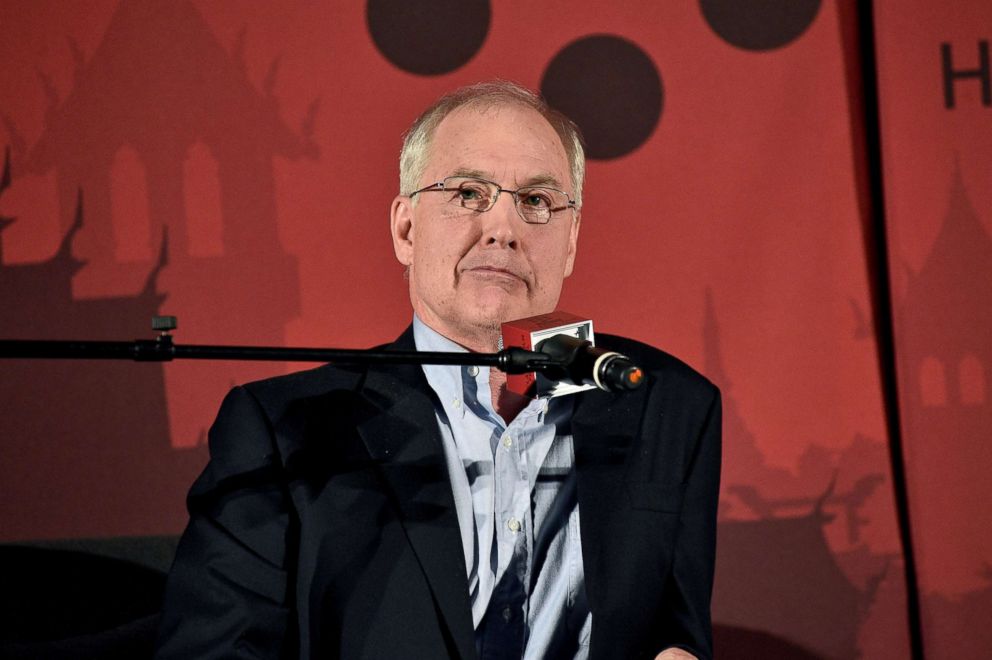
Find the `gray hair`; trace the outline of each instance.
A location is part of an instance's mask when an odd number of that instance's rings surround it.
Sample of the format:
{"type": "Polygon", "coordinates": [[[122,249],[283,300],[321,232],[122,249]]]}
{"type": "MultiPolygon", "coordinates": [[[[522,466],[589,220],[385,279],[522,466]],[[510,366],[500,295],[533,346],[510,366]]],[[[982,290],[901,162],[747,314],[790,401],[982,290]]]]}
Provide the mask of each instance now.
{"type": "Polygon", "coordinates": [[[503,105],[518,105],[535,110],[550,124],[560,138],[565,151],[569,166],[574,200],[579,208],[582,203],[582,191],[585,169],[585,157],[581,134],[577,126],[563,114],[550,107],[542,97],[517,83],[503,80],[496,80],[479,83],[458,89],[443,96],[418,117],[404,137],[400,158],[400,194],[408,194],[419,188],[420,180],[426,168],[432,141],[436,130],[445,117],[455,110],[465,106],[479,106],[486,108],[503,105]]]}

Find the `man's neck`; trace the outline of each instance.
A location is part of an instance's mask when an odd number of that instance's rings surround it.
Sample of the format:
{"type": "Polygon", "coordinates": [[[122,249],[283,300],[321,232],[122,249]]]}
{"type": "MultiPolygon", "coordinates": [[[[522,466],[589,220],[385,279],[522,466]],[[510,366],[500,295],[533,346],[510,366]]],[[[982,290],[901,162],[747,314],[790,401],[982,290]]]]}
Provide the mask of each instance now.
{"type": "MultiPolygon", "coordinates": [[[[492,366],[490,370],[490,383],[491,397],[493,408],[505,422],[508,426],[528,404],[530,399],[508,390],[506,386],[507,374],[492,366]]],[[[487,328],[469,336],[447,337],[472,352],[487,353],[496,353],[499,349],[500,332],[497,328],[487,328]]]]}
{"type": "Polygon", "coordinates": [[[501,333],[501,327],[498,323],[490,326],[461,326],[453,327],[441,321],[429,312],[422,313],[426,310],[414,311],[420,322],[438,334],[472,352],[487,353],[493,353],[497,351],[501,333]]]}
{"type": "Polygon", "coordinates": [[[438,331],[443,335],[462,346],[471,352],[486,353],[494,353],[499,350],[500,334],[500,329],[485,329],[471,334],[461,333],[453,336],[444,332],[438,331]]]}

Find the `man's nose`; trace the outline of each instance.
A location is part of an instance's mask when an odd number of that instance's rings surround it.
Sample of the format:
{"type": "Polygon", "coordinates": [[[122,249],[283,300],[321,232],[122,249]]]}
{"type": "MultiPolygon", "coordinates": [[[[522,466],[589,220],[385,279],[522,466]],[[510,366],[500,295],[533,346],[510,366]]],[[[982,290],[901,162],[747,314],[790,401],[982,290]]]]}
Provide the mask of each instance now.
{"type": "Polygon", "coordinates": [[[517,233],[519,229],[519,225],[523,222],[516,208],[516,196],[506,191],[501,191],[493,207],[488,211],[482,214],[482,240],[485,245],[494,245],[513,248],[517,246],[517,233]]]}

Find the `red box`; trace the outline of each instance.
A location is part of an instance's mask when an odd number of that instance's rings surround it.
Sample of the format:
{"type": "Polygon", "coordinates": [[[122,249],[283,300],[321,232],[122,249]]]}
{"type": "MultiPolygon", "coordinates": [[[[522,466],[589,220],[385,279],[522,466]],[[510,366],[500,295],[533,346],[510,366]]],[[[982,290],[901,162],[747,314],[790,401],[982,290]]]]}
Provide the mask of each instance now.
{"type": "MultiPolygon", "coordinates": [[[[562,311],[557,311],[549,313],[502,323],[501,348],[518,347],[532,351],[543,340],[558,334],[565,334],[587,340],[595,345],[593,326],[590,319],[562,311]]],[[[551,381],[532,372],[525,374],[507,374],[507,390],[533,398],[559,396],[589,389],[595,386],[551,381]]]]}

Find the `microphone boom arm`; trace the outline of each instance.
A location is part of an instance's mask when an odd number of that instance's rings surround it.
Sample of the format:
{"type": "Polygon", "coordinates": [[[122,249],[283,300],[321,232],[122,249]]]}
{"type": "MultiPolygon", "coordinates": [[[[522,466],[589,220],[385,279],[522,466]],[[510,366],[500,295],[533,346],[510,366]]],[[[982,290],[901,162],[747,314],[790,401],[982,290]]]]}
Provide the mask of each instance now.
{"type": "Polygon", "coordinates": [[[601,369],[598,360],[591,372],[587,363],[589,342],[558,336],[544,341],[537,352],[518,347],[510,347],[493,353],[365,350],[353,349],[213,345],[182,345],[174,343],[171,331],[177,327],[176,317],[157,316],[152,319],[152,329],[162,331],[156,339],[124,341],[50,340],[0,340],[0,359],[112,359],[145,362],[166,362],[178,359],[255,361],[312,362],[340,365],[395,364],[485,366],[498,369],[508,374],[540,373],[551,380],[569,380],[581,384],[587,370],[600,388],[613,391],[633,389],[640,385],[640,370],[625,358],[614,353],[604,353],[622,358],[624,371],[610,374],[601,369]],[[609,376],[608,383],[600,383],[600,375],[609,376]],[[636,382],[629,375],[636,372],[636,382]]]}
{"type": "Polygon", "coordinates": [[[145,362],[166,362],[179,359],[257,361],[314,362],[342,365],[389,364],[407,364],[470,365],[494,367],[511,374],[554,371],[563,367],[556,358],[546,354],[513,347],[494,353],[399,351],[323,348],[216,345],[184,345],[173,343],[171,335],[166,333],[153,340],[117,341],[55,340],[0,340],[0,359],[112,359],[145,362]]]}

